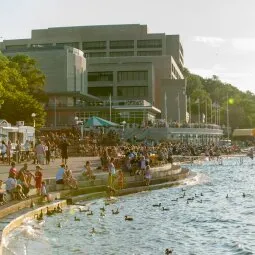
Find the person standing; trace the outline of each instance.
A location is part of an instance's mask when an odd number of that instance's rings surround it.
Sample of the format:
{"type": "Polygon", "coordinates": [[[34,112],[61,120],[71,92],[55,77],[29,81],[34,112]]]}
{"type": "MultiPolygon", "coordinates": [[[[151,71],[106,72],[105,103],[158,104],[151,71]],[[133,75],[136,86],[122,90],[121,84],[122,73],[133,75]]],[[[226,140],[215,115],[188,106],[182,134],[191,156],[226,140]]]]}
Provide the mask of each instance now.
{"type": "Polygon", "coordinates": [[[5,157],[7,150],[7,146],[5,142],[3,141],[2,140],[1,150],[1,154],[3,163],[4,163],[5,157]]]}
{"type": "Polygon", "coordinates": [[[35,180],[35,186],[37,190],[37,194],[40,195],[41,195],[42,179],[43,175],[41,171],[42,169],[38,164],[36,167],[36,171],[34,175],[35,177],[34,176],[35,180]]]}
{"type": "Polygon", "coordinates": [[[28,161],[29,159],[29,155],[31,147],[31,145],[29,141],[27,139],[24,145],[25,153],[25,160],[28,161]]]}
{"type": "Polygon", "coordinates": [[[63,164],[67,164],[68,154],[68,148],[69,144],[66,139],[63,139],[63,140],[60,145],[61,154],[62,162],[63,164]]]}
{"type": "Polygon", "coordinates": [[[7,159],[9,166],[11,163],[11,159],[12,145],[11,141],[9,139],[7,146],[6,155],[7,153],[7,159]]]}
{"type": "Polygon", "coordinates": [[[17,140],[16,143],[16,162],[19,163],[21,158],[20,159],[21,153],[21,146],[20,141],[17,140]]]}
{"type": "Polygon", "coordinates": [[[39,141],[37,145],[36,144],[35,150],[36,156],[38,163],[43,165],[44,164],[45,152],[44,148],[40,140],[39,141]]]}
{"type": "Polygon", "coordinates": [[[109,168],[109,175],[108,180],[110,188],[111,187],[113,187],[116,176],[116,169],[114,163],[114,158],[111,158],[108,168],[109,168]]]}
{"type": "Polygon", "coordinates": [[[50,162],[51,153],[50,148],[51,150],[50,145],[50,143],[48,142],[46,142],[45,146],[44,149],[45,147],[46,160],[46,164],[49,164],[50,162]]]}

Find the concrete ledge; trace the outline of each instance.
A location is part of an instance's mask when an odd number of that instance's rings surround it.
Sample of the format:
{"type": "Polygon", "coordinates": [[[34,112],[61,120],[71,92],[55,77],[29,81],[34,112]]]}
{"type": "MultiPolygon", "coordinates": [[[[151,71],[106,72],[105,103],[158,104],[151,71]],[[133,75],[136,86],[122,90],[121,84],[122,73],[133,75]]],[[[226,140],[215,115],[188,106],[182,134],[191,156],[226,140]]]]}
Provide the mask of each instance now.
{"type": "Polygon", "coordinates": [[[5,237],[13,230],[18,227],[23,223],[26,218],[34,218],[35,214],[39,214],[42,209],[44,214],[45,214],[47,209],[45,208],[48,207],[52,210],[53,209],[59,204],[63,207],[66,206],[66,201],[60,201],[52,204],[47,204],[47,206],[40,207],[36,209],[22,215],[10,221],[11,222],[0,231],[0,255],[4,254],[3,253],[3,249],[4,249],[3,245],[5,237]]]}
{"type": "MultiPolygon", "coordinates": [[[[152,178],[150,186],[146,186],[142,176],[135,176],[127,177],[127,184],[125,189],[117,191],[119,192],[115,195],[124,195],[132,193],[135,193],[147,190],[151,190],[168,187],[175,186],[179,184],[178,180],[185,179],[190,173],[189,169],[183,168],[182,167],[169,164],[152,170],[152,178]]],[[[100,180],[96,180],[98,185],[89,186],[87,181],[81,181],[81,184],[84,185],[77,190],[63,189],[55,192],[50,192],[52,199],[59,199],[63,198],[68,199],[68,201],[74,203],[81,200],[89,200],[94,199],[105,196],[107,187],[106,188],[105,178],[100,180]]],[[[46,206],[36,209],[16,218],[7,225],[0,234],[0,255],[2,255],[2,241],[7,234],[22,223],[25,218],[34,217],[34,214],[38,213],[41,209],[46,211],[46,206]]],[[[30,199],[21,201],[18,203],[9,203],[1,207],[0,214],[0,218],[6,217],[8,215],[16,212],[23,208],[30,207],[31,201],[37,203],[41,198],[39,197],[35,197],[30,199]]],[[[60,203],[65,205],[66,201],[46,205],[49,207],[56,207],[56,204],[60,203]]],[[[49,185],[57,185],[52,181],[56,179],[49,179],[49,185]]],[[[105,173],[101,176],[108,177],[108,173],[105,173]]],[[[63,185],[58,188],[65,188],[63,185]]]]}

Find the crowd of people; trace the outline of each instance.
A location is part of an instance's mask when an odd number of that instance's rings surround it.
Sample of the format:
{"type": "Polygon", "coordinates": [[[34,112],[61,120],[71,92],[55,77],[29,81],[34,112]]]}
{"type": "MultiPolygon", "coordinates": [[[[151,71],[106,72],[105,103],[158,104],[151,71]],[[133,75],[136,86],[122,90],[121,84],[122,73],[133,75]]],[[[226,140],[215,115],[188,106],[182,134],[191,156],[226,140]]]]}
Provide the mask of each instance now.
{"type": "Polygon", "coordinates": [[[28,169],[28,164],[26,163],[18,170],[15,162],[11,162],[11,168],[10,166],[8,177],[6,181],[0,180],[0,203],[2,204],[6,202],[6,198],[7,194],[9,195],[12,200],[21,200],[29,198],[29,192],[31,188],[36,188],[37,194],[44,197],[47,197],[46,186],[44,181],[43,183],[43,176],[42,169],[40,165],[36,165],[34,173],[28,169]],[[5,189],[3,189],[3,184],[5,184],[5,189]]]}
{"type": "MultiPolygon", "coordinates": [[[[205,156],[209,158],[218,157],[223,154],[231,154],[241,152],[238,146],[219,146],[213,143],[209,145],[190,144],[178,141],[165,141],[149,145],[147,142],[135,143],[120,142],[117,133],[111,131],[105,135],[99,130],[99,132],[89,131],[83,140],[76,128],[59,131],[47,131],[41,133],[39,138],[36,142],[35,146],[27,141],[24,146],[25,150],[25,162],[31,160],[35,166],[35,172],[31,173],[28,169],[27,163],[17,172],[15,162],[11,162],[8,156],[6,161],[11,164],[8,178],[5,182],[6,186],[6,192],[1,189],[4,182],[0,180],[0,202],[4,203],[4,192],[10,194],[13,199],[24,199],[28,197],[29,190],[33,185],[37,190],[37,194],[47,197],[46,185],[43,180],[41,165],[48,165],[58,157],[62,159],[62,163],[59,168],[56,177],[56,184],[64,184],[74,189],[78,189],[78,183],[71,170],[68,160],[69,155],[68,150],[71,146],[75,146],[80,156],[100,156],[101,164],[96,168],[109,173],[108,184],[112,189],[122,189],[125,184],[125,174],[132,175],[140,175],[144,181],[145,185],[149,185],[152,177],[151,168],[160,165],[167,163],[173,163],[176,158],[183,157],[195,158],[198,156],[205,156]],[[115,142],[114,144],[102,143],[102,137],[115,142]],[[30,184],[33,179],[35,184],[30,184]]],[[[84,168],[82,172],[82,177],[94,184],[96,177],[89,161],[84,162],[84,168]]],[[[1,153],[3,163],[8,153],[9,143],[2,142],[1,153]]]]}

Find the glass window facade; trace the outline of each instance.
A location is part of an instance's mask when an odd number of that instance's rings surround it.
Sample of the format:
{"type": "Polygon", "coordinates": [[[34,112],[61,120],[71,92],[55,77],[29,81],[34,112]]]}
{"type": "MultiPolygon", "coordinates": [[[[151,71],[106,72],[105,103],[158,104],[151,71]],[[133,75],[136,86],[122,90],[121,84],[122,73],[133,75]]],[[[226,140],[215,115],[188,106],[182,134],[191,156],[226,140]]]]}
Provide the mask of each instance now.
{"type": "Polygon", "coordinates": [[[36,48],[44,48],[51,47],[54,45],[50,43],[46,43],[44,44],[31,44],[31,46],[29,47],[36,48]]]}
{"type": "Polygon", "coordinates": [[[144,86],[120,86],[118,87],[117,88],[117,94],[118,96],[133,97],[146,97],[148,94],[148,87],[144,86]]]}
{"type": "Polygon", "coordinates": [[[111,87],[88,87],[88,94],[90,94],[96,96],[108,97],[111,93],[112,96],[113,92],[113,88],[111,87]]]}
{"type": "Polygon", "coordinates": [[[110,49],[121,49],[134,48],[134,41],[132,40],[120,40],[118,41],[110,41],[110,49]]]}
{"type": "Polygon", "coordinates": [[[162,51],[138,51],[137,54],[137,56],[162,56],[162,51]]]}
{"type": "Polygon", "coordinates": [[[9,50],[18,49],[22,49],[27,48],[27,45],[10,45],[6,46],[6,49],[9,50]]]}
{"type": "Polygon", "coordinates": [[[106,49],[106,41],[90,41],[88,42],[83,42],[83,50],[93,50],[102,49],[106,49]]]}
{"type": "Polygon", "coordinates": [[[138,40],[137,43],[137,48],[161,48],[162,46],[162,40],[160,39],[154,39],[150,40],[138,40]]]}
{"type": "Polygon", "coordinates": [[[118,81],[122,81],[135,80],[143,80],[147,81],[148,79],[148,71],[119,71],[118,74],[118,81]]]}
{"type": "Polygon", "coordinates": [[[56,43],[57,48],[59,45],[60,47],[63,46],[68,46],[79,49],[79,42],[68,42],[64,43],[56,43]]]}
{"type": "Polygon", "coordinates": [[[97,57],[106,57],[106,52],[89,52],[91,53],[87,53],[86,56],[90,58],[97,57]]]}
{"type": "Polygon", "coordinates": [[[114,57],[127,56],[134,56],[134,52],[132,51],[125,51],[121,52],[110,52],[110,57],[114,57]]]}
{"type": "Polygon", "coordinates": [[[113,81],[113,72],[88,72],[88,81],[113,81]]]}

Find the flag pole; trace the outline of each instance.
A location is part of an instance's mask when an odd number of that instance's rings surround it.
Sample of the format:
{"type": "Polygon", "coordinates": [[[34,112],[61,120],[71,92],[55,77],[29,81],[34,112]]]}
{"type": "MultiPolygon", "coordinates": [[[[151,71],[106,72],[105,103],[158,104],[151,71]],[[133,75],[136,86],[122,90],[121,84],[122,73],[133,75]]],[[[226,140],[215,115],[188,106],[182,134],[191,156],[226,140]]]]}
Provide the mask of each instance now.
{"type": "Polygon", "coordinates": [[[229,102],[228,97],[228,92],[227,94],[227,138],[229,141],[229,105],[228,100],[229,102]]]}
{"type": "Polygon", "coordinates": [[[191,116],[192,118],[191,111],[191,99],[189,95],[189,122],[191,125],[191,116]]]}
{"type": "Polygon", "coordinates": [[[178,123],[180,127],[180,95],[178,91],[178,123]]]}
{"type": "Polygon", "coordinates": [[[199,120],[199,129],[200,127],[200,117],[201,119],[200,112],[200,98],[198,104],[199,120]]]}
{"type": "Polygon", "coordinates": [[[166,90],[165,92],[164,99],[165,113],[165,117],[166,127],[168,127],[167,113],[167,99],[166,90]]]}
{"type": "Polygon", "coordinates": [[[110,122],[112,119],[112,105],[111,107],[112,104],[111,99],[111,95],[110,93],[109,100],[109,108],[110,118],[110,122]]]}
{"type": "Polygon", "coordinates": [[[205,117],[206,126],[207,124],[207,100],[206,98],[205,104],[206,110],[205,108],[206,119],[205,117]]]}
{"type": "Polygon", "coordinates": [[[212,118],[213,112],[213,107],[212,98],[211,101],[211,116],[210,121],[211,119],[211,124],[213,124],[213,116],[212,118]]]}

